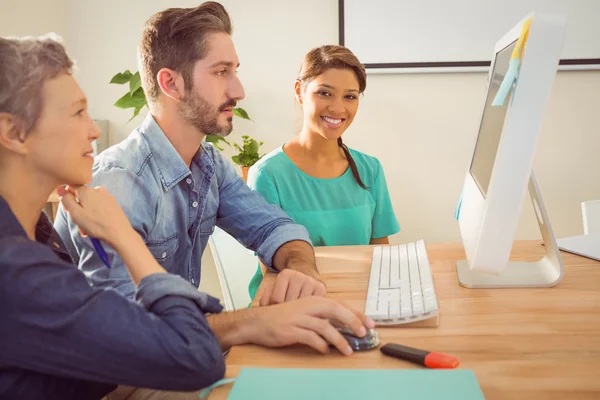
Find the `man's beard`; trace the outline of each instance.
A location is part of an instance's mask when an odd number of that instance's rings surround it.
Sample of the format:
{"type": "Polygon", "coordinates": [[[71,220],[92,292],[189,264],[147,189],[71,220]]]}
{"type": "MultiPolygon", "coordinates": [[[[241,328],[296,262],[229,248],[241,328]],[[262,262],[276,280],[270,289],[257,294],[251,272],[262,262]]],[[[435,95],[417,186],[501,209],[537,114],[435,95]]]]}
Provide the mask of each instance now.
{"type": "Polygon", "coordinates": [[[232,118],[229,118],[225,126],[219,124],[220,111],[227,107],[235,107],[237,101],[231,100],[217,108],[214,107],[196,93],[190,90],[178,105],[178,110],[185,120],[195,127],[201,132],[208,135],[214,135],[222,137],[228,136],[232,130],[232,118]]]}

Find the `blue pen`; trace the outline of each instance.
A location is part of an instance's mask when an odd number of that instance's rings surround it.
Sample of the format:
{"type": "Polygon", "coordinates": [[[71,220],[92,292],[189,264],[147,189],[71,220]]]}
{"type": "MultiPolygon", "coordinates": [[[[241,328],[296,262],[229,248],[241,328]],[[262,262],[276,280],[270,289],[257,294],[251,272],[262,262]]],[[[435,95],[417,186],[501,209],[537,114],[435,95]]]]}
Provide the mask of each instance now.
{"type": "MultiPolygon", "coordinates": [[[[102,245],[98,239],[91,237],[90,238],[90,239],[94,247],[96,252],[103,262],[108,269],[112,268],[111,267],[108,257],[102,245]]],[[[68,190],[69,192],[75,196],[75,201],[79,204],[80,202],[74,191],[70,190],[68,190]]],[[[58,188],[64,190],[62,191],[67,191],[67,186],[62,186],[58,188]]],[[[59,196],[62,197],[62,194],[59,193],[59,196]]]]}
{"type": "Polygon", "coordinates": [[[93,245],[98,255],[102,260],[106,267],[110,269],[111,267],[108,257],[99,240],[95,238],[90,238],[93,245]]]}

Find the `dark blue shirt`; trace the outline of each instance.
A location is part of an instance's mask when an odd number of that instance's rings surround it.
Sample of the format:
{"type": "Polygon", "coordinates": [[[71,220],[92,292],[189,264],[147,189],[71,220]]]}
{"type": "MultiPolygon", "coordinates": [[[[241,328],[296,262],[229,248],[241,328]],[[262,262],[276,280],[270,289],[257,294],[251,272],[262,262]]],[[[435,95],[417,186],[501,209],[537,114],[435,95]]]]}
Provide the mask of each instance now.
{"type": "Polygon", "coordinates": [[[203,313],[217,313],[223,309],[218,300],[198,291],[181,277],[169,274],[154,274],[142,279],[136,291],[136,302],[128,300],[113,290],[92,288],[84,275],[71,262],[68,254],[45,214],[41,215],[36,228],[36,242],[29,239],[5,200],[0,196],[0,399],[99,399],[116,388],[118,384],[164,390],[188,391],[199,390],[222,378],[225,368],[221,349],[203,313]]]}

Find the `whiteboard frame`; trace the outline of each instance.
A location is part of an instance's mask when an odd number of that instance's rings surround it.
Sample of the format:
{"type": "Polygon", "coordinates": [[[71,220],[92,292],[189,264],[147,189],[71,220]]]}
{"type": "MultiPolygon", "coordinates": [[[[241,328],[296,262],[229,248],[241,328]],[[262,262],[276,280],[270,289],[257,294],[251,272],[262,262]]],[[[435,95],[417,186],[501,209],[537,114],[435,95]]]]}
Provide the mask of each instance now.
{"type": "MultiPolygon", "coordinates": [[[[480,72],[489,72],[491,61],[479,60],[468,61],[428,62],[390,63],[383,63],[373,64],[369,63],[363,64],[366,70],[367,74],[428,73],[457,73],[480,72]]],[[[600,70],[600,58],[583,58],[581,59],[561,59],[559,62],[558,71],[596,70],[600,70]]],[[[338,0],[338,20],[339,26],[338,41],[340,45],[345,46],[345,40],[344,0],[338,0]]]]}

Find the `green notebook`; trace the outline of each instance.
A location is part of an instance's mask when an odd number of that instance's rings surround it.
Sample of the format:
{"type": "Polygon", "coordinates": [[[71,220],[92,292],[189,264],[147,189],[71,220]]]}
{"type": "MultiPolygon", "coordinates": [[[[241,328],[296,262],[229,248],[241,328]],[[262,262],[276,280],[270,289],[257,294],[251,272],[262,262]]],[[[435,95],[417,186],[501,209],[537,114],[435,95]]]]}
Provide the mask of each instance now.
{"type": "Polygon", "coordinates": [[[454,399],[467,400],[479,400],[485,399],[472,370],[418,370],[406,369],[390,370],[320,369],[293,369],[243,368],[233,386],[228,399],[260,400],[281,399],[289,400],[342,399],[368,400],[372,399],[383,400],[391,399],[448,400],[454,399]]]}

